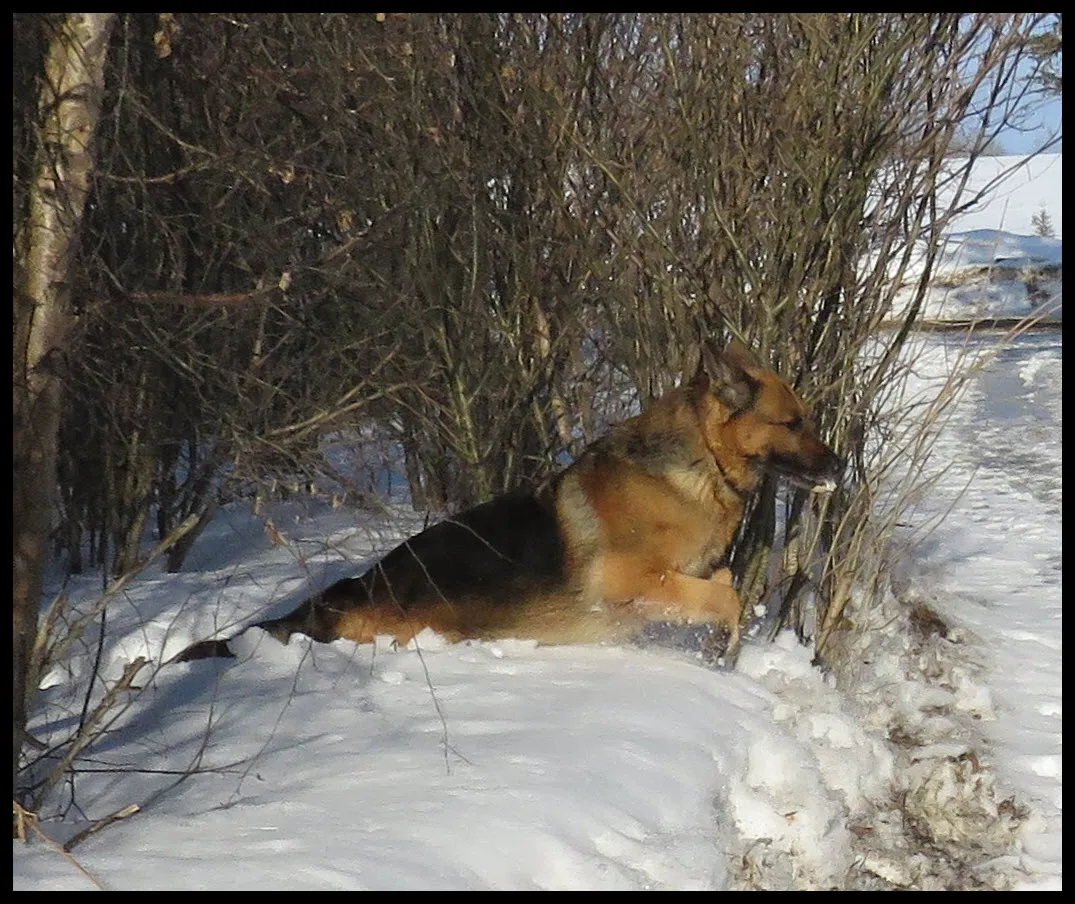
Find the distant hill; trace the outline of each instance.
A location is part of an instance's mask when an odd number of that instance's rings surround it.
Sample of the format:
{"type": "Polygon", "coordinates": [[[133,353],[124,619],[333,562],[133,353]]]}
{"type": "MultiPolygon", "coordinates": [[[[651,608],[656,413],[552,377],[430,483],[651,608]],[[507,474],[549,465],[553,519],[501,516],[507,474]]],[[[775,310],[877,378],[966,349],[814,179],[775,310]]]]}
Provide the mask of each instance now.
{"type": "MultiPolygon", "coordinates": [[[[1036,315],[1055,323],[1062,320],[1062,153],[1027,157],[1000,156],[979,158],[972,171],[965,197],[972,197],[975,192],[984,192],[983,201],[956,219],[937,260],[922,318],[939,323],[1018,319],[1036,315]],[[1036,235],[1035,220],[1044,212],[1052,229],[1053,237],[1036,235]]],[[[941,206],[949,202],[941,193],[941,206]]],[[[908,302],[912,294],[908,291],[903,299],[908,302]]]]}
{"type": "Polygon", "coordinates": [[[968,185],[969,192],[986,191],[987,196],[983,203],[960,217],[953,227],[953,232],[968,232],[981,229],[989,229],[1027,236],[1035,234],[1033,219],[1042,211],[1046,212],[1052,224],[1055,238],[1062,239],[1062,153],[1025,157],[1011,156],[981,157],[975,163],[968,185]],[[998,187],[988,188],[1003,176],[1004,180],[998,187]]]}

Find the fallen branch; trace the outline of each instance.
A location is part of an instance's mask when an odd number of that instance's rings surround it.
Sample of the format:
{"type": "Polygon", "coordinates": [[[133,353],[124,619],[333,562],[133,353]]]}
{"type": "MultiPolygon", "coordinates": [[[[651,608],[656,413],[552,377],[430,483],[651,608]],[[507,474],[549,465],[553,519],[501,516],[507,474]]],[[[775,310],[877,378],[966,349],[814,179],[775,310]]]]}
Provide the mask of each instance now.
{"type": "Polygon", "coordinates": [[[19,841],[25,843],[27,839],[27,831],[31,832],[48,845],[57,851],[85,876],[100,890],[106,890],[104,884],[75,858],[70,854],[68,850],[46,834],[38,825],[36,813],[21,806],[18,802],[13,800],[13,821],[15,825],[14,835],[19,841]]]}

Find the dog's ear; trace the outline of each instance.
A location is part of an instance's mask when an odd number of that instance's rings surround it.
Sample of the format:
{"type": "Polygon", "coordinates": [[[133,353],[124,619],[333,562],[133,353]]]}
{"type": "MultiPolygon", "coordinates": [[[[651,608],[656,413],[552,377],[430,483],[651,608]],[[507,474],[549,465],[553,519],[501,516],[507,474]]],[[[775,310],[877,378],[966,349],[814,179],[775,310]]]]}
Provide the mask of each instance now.
{"type": "Polygon", "coordinates": [[[685,377],[689,374],[694,373],[688,382],[692,386],[700,386],[704,389],[708,388],[709,376],[706,367],[706,356],[703,346],[695,346],[690,350],[683,372],[685,377]]]}
{"type": "Polygon", "coordinates": [[[761,366],[751,351],[737,339],[733,339],[723,351],[708,343],[703,345],[698,372],[694,378],[696,383],[703,381],[708,384],[707,391],[714,393],[733,413],[744,410],[752,405],[758,388],[758,381],[748,373],[748,369],[755,369],[761,366]]]}
{"type": "Polygon", "coordinates": [[[724,357],[745,369],[761,369],[764,367],[753,351],[737,338],[732,338],[728,344],[724,351],[724,357]]]}

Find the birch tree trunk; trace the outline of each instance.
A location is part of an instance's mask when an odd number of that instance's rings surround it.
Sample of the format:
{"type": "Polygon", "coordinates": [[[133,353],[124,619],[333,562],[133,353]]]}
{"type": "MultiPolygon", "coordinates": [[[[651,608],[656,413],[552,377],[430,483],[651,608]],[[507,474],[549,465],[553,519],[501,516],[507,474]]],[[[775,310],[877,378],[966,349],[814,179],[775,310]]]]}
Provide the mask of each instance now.
{"type": "Polygon", "coordinates": [[[91,143],[100,114],[108,41],[115,14],[70,14],[56,18],[56,29],[49,42],[38,109],[39,138],[28,207],[16,241],[13,352],[13,799],[19,800],[19,762],[26,728],[28,693],[27,679],[36,632],[53,510],[64,360],[72,321],[70,291],[71,271],[78,247],[78,235],[93,169],[91,143]]]}

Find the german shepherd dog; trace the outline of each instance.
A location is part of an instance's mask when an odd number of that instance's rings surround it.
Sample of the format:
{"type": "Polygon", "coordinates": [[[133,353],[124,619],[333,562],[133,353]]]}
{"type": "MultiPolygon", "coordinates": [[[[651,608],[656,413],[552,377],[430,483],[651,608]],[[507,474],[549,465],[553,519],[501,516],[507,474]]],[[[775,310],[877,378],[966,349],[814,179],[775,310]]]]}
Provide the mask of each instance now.
{"type": "MultiPolygon", "coordinates": [[[[402,543],[361,576],[338,581],[286,616],[257,625],[284,643],[297,631],[324,643],[341,637],[368,644],[378,635],[390,635],[403,645],[428,626],[449,640],[523,638],[549,644],[631,641],[654,623],[704,626],[729,632],[728,651],[737,648],[742,607],[725,560],[749,499],[766,470],[813,489],[829,487],[839,470],[838,456],[819,439],[802,404],[790,387],[735,339],[723,352],[706,351],[696,376],[587,448],[571,466],[538,486],[506,494],[444,520],[402,543]]],[[[198,643],[176,658],[182,660],[231,655],[225,640],[198,643]]]]}

